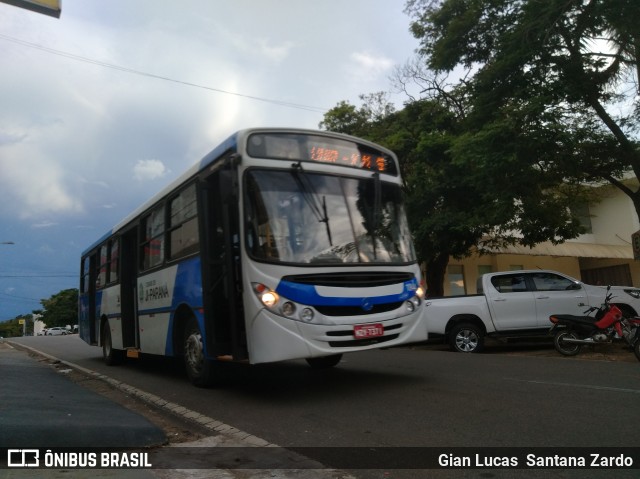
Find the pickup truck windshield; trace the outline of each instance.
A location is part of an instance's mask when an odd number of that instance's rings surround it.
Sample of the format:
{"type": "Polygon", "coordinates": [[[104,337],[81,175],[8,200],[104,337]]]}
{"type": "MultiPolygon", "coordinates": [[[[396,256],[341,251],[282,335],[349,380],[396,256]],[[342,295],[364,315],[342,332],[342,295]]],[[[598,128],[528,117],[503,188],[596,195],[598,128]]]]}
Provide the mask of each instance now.
{"type": "Polygon", "coordinates": [[[247,248],[251,256],[258,260],[274,262],[310,264],[363,263],[394,263],[403,264],[416,261],[405,214],[400,187],[374,178],[369,179],[347,178],[306,172],[292,167],[291,171],[251,169],[245,175],[245,203],[247,248]]]}

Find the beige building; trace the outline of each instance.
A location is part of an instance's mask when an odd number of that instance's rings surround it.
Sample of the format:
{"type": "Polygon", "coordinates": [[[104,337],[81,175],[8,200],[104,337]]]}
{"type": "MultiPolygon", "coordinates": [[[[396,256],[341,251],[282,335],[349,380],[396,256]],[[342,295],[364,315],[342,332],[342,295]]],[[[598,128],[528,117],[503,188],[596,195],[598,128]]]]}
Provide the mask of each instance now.
{"type": "Polygon", "coordinates": [[[462,260],[450,259],[444,286],[446,296],[476,293],[476,281],[484,273],[522,269],[551,269],[567,274],[586,283],[606,285],[621,285],[640,287],[640,261],[635,261],[631,240],[632,234],[640,229],[640,223],[631,199],[617,188],[608,186],[600,189],[600,203],[590,206],[584,215],[583,223],[588,232],[577,238],[558,245],[548,243],[540,244],[533,248],[518,246],[509,247],[491,254],[471,256],[462,260]]]}

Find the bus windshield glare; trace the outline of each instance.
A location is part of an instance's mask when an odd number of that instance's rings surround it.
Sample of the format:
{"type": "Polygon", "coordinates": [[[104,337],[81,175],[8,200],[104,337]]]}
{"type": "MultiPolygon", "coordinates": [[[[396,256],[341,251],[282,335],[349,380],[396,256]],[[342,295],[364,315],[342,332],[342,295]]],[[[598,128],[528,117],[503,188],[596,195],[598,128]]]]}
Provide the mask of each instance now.
{"type": "Polygon", "coordinates": [[[260,261],[305,264],[342,264],[365,263],[405,264],[416,261],[409,229],[404,212],[400,187],[394,184],[382,182],[378,177],[368,179],[346,178],[331,175],[306,172],[294,166],[291,170],[272,170],[252,169],[247,172],[245,178],[246,231],[248,252],[253,258],[260,261]]]}

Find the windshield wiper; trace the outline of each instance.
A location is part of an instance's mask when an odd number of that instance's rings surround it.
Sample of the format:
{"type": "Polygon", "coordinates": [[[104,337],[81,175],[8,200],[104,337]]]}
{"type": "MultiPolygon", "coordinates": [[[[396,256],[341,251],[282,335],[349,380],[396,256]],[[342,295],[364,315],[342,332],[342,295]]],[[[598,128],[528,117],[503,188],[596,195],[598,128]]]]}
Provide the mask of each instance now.
{"type": "Polygon", "coordinates": [[[322,195],[322,201],[318,202],[318,195],[312,183],[307,176],[302,167],[302,162],[292,163],[292,175],[302,194],[304,201],[307,203],[316,219],[320,222],[325,224],[328,239],[330,246],[333,246],[332,242],[332,238],[326,204],[326,196],[322,195]]]}
{"type": "Polygon", "coordinates": [[[376,242],[377,236],[376,231],[379,227],[381,222],[381,184],[380,175],[377,171],[373,174],[374,186],[374,203],[373,222],[373,226],[371,232],[370,231],[372,242],[374,259],[377,259],[377,249],[376,242]]]}

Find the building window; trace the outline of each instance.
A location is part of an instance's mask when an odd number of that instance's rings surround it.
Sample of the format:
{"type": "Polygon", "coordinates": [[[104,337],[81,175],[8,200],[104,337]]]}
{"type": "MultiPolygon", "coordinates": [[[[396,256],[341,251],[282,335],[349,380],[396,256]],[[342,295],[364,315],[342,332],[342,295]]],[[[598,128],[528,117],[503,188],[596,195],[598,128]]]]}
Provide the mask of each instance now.
{"type": "Polygon", "coordinates": [[[463,267],[462,265],[449,265],[447,269],[448,274],[448,278],[450,290],[450,295],[464,295],[466,292],[465,284],[464,280],[463,267]]]}
{"type": "Polygon", "coordinates": [[[593,234],[593,231],[589,206],[589,205],[585,203],[583,204],[572,208],[572,212],[575,217],[579,220],[580,224],[585,230],[585,234],[593,234]]]}

